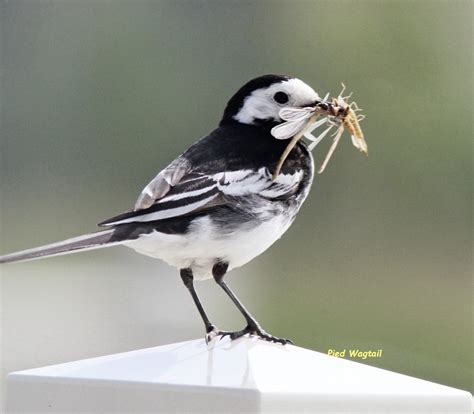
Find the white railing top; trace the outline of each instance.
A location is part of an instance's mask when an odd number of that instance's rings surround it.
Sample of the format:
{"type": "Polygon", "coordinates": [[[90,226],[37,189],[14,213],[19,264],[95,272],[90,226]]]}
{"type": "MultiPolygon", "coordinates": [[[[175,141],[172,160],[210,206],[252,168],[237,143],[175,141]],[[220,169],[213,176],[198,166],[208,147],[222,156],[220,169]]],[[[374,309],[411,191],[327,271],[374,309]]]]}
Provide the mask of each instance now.
{"type": "MultiPolygon", "coordinates": [[[[362,411],[379,412],[386,410],[393,412],[447,412],[472,413],[472,396],[467,392],[347,360],[289,345],[272,344],[255,338],[242,338],[233,342],[215,339],[209,346],[202,340],[190,341],[12,373],[8,378],[9,386],[9,407],[13,409],[17,403],[22,405],[35,384],[41,389],[47,384],[49,395],[54,395],[54,385],[62,389],[55,406],[63,409],[88,410],[97,406],[91,405],[78,406],[61,400],[68,395],[64,388],[80,385],[85,399],[92,401],[102,401],[101,410],[110,412],[121,398],[133,408],[148,409],[157,412],[205,411],[205,407],[213,407],[217,410],[248,412],[266,412],[275,410],[295,412],[301,411],[344,412],[362,411]],[[145,394],[134,403],[135,393],[142,388],[145,394]],[[172,393],[171,405],[167,404],[166,393],[172,393]],[[150,397],[150,406],[139,405],[150,397]],[[111,390],[120,391],[111,394],[110,398],[103,397],[111,390]],[[17,401],[17,392],[24,395],[17,401]],[[107,406],[107,400],[114,402],[107,406]]],[[[29,405],[29,409],[45,409],[41,406],[29,405]]]]}

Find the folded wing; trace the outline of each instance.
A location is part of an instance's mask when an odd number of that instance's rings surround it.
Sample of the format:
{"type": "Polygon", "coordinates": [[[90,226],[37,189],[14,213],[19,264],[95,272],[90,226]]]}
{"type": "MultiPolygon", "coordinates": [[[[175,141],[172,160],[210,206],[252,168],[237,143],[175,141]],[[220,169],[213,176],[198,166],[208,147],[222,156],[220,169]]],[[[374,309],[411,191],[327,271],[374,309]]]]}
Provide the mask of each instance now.
{"type": "MultiPolygon", "coordinates": [[[[153,183],[153,188],[157,188],[161,191],[154,193],[159,195],[150,206],[122,214],[99,224],[103,226],[112,226],[134,222],[145,222],[154,221],[197,213],[216,206],[223,205],[236,198],[256,195],[269,199],[281,199],[290,196],[296,192],[304,174],[301,169],[293,174],[280,174],[275,182],[267,168],[263,167],[257,170],[248,169],[222,172],[211,174],[195,173],[191,172],[183,175],[178,182],[173,185],[166,180],[168,187],[163,184],[157,185],[153,183]]],[[[150,183],[141,195],[150,187],[150,183]]]]}

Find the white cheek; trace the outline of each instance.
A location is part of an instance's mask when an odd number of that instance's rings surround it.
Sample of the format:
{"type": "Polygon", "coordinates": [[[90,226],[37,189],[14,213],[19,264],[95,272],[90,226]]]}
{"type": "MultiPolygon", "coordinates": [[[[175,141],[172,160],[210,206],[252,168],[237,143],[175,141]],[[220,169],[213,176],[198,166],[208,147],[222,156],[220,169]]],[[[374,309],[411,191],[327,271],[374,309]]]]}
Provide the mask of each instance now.
{"type": "Polygon", "coordinates": [[[246,98],[243,105],[239,111],[233,118],[240,122],[247,124],[252,124],[257,120],[271,120],[280,122],[279,112],[282,107],[287,106],[303,106],[313,102],[320,97],[314,90],[299,79],[289,79],[289,80],[277,83],[267,88],[258,89],[252,92],[252,94],[246,98]],[[279,91],[287,93],[290,98],[288,103],[281,105],[273,100],[273,96],[279,91]]]}
{"type": "Polygon", "coordinates": [[[257,119],[263,120],[264,119],[269,119],[279,121],[280,119],[278,114],[280,107],[264,98],[257,96],[250,96],[245,100],[244,104],[238,113],[233,117],[238,121],[247,124],[251,124],[257,119]]]}

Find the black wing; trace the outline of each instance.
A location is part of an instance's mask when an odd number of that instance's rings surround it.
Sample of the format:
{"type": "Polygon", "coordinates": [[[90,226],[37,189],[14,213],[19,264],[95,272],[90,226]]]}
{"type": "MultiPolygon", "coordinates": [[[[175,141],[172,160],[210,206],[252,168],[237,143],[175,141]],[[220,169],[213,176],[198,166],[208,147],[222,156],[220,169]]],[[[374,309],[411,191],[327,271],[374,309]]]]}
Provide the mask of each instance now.
{"type": "Polygon", "coordinates": [[[99,224],[109,226],[134,222],[148,222],[186,215],[194,213],[220,205],[224,205],[237,197],[241,197],[257,195],[267,199],[280,199],[296,192],[303,177],[303,171],[299,170],[293,174],[281,175],[274,181],[269,170],[263,167],[258,170],[243,170],[223,172],[209,175],[194,173],[184,176],[182,180],[168,191],[166,195],[157,200],[150,207],[125,213],[105,221],[99,224]]]}

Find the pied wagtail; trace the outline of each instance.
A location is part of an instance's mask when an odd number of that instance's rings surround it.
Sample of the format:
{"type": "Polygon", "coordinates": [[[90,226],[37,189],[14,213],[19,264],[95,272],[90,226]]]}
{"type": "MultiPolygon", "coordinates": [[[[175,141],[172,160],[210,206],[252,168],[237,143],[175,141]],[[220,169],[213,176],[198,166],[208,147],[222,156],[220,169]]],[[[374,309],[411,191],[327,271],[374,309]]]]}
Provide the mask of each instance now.
{"type": "Polygon", "coordinates": [[[312,107],[321,99],[312,88],[297,78],[278,75],[265,75],[249,81],[229,100],[218,128],[194,144],[159,173],[142,191],[132,211],[117,216],[100,223],[104,230],[44,246],[15,253],[0,257],[0,263],[12,262],[124,244],[142,254],[163,260],[179,269],[182,280],[189,291],[204,322],[207,340],[220,335],[235,339],[247,334],[255,335],[263,339],[284,344],[291,341],[268,334],[241,303],[223,279],[226,272],[245,264],[266,250],[286,232],[307,196],[313,179],[313,159],[305,144],[300,140],[290,152],[276,177],[272,175],[289,141],[273,138],[271,129],[282,122],[279,113],[282,107],[312,107]],[[230,298],[245,318],[247,326],[242,330],[235,332],[220,331],[210,321],[194,288],[194,280],[214,279],[230,298]]]}

